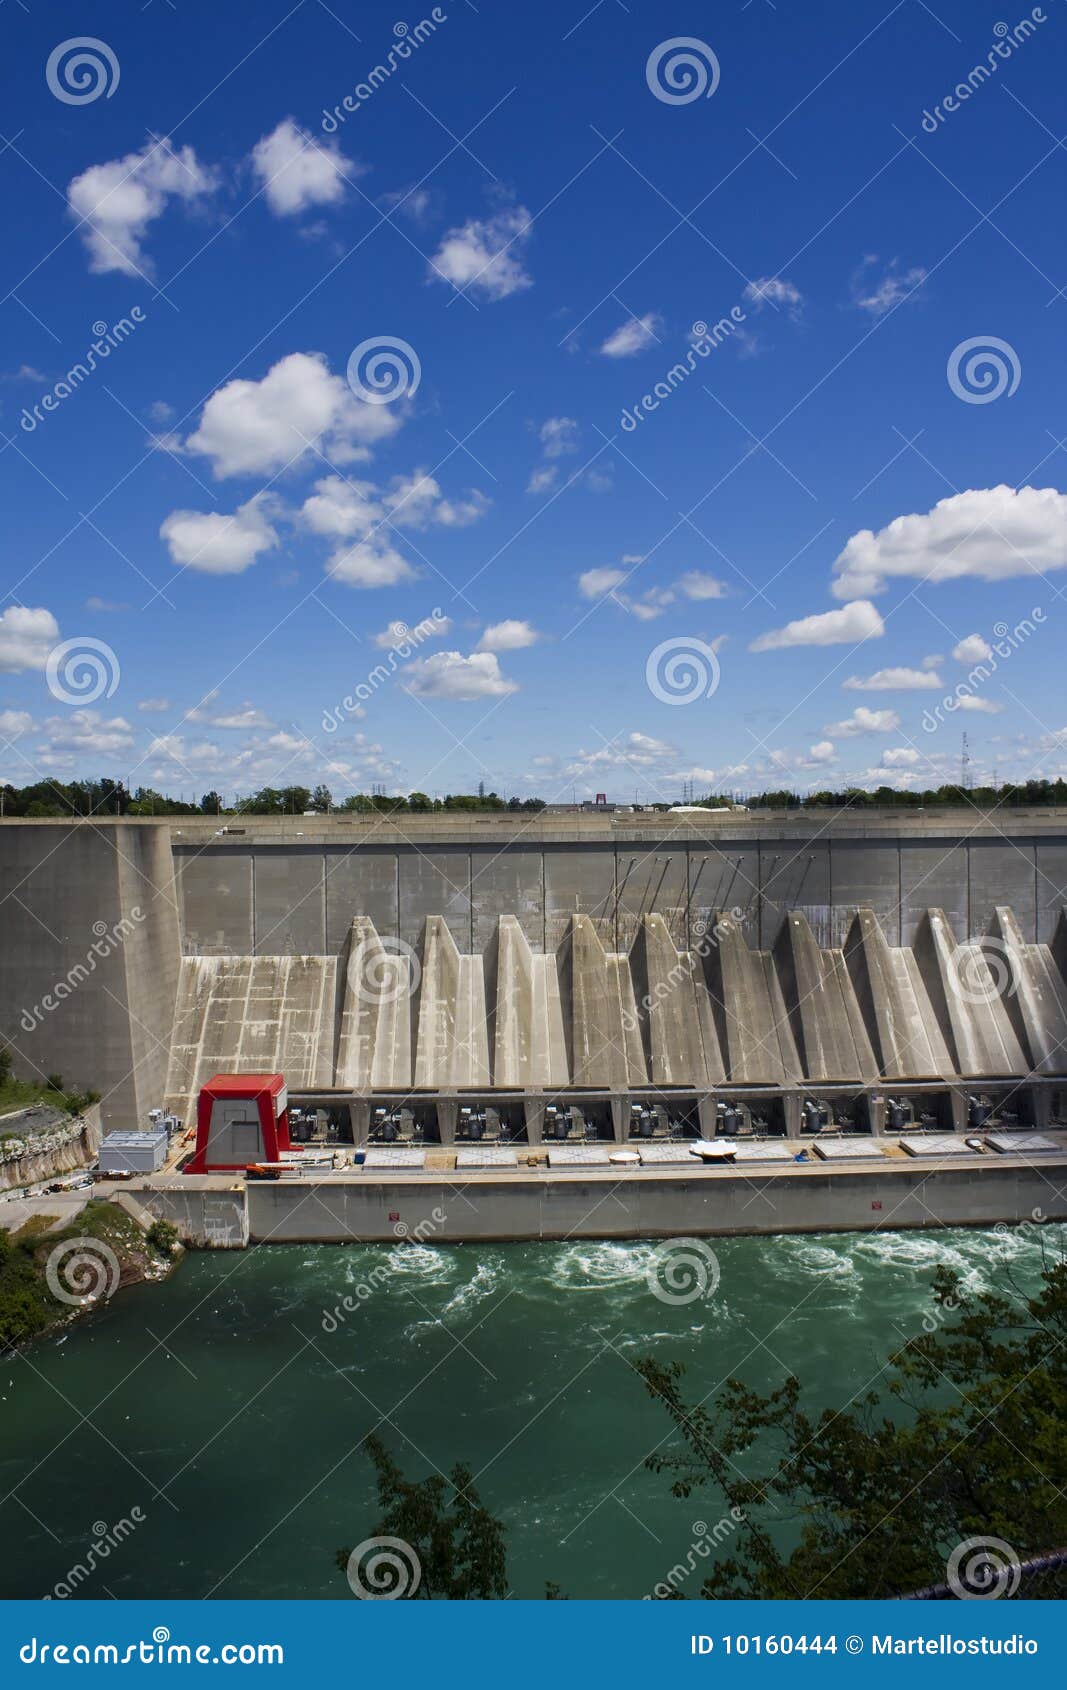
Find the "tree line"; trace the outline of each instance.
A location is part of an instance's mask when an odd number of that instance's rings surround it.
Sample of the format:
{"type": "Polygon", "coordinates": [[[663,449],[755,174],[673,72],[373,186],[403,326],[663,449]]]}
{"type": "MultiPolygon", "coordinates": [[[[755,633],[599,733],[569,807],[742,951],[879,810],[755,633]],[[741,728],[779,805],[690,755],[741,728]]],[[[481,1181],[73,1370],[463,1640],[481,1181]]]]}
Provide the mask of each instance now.
{"type": "MultiPolygon", "coordinates": [[[[496,793],[448,794],[439,799],[417,790],[406,794],[358,793],[335,800],[327,785],[266,787],[229,803],[213,788],[191,803],[143,786],[131,790],[120,780],[102,777],[66,783],[48,780],[21,787],[0,783],[0,817],[51,818],[100,816],[107,817],[285,815],[344,813],[369,814],[460,812],[536,813],[547,807],[541,797],[502,797],[496,793]]],[[[811,809],[853,810],[890,808],[914,810],[945,807],[970,807],[982,812],[1002,808],[1067,806],[1067,781],[1042,779],[969,789],[957,783],[919,790],[899,790],[891,787],[827,789],[803,794],[785,788],[745,795],[743,807],[750,810],[811,809]]],[[[691,802],[712,809],[737,806],[736,795],[709,795],[691,802]]],[[[665,813],[673,807],[665,800],[631,806],[635,809],[665,813]]]]}

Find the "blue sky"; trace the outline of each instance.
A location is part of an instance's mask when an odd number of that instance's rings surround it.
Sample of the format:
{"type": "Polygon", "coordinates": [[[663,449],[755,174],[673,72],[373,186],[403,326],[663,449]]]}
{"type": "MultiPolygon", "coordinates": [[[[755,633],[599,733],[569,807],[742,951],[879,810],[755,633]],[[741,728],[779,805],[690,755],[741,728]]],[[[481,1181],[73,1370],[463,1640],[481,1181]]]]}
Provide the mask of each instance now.
{"type": "Polygon", "coordinates": [[[5,228],[0,364],[4,554],[0,616],[0,776],[14,782],[108,772],[185,795],[325,779],[336,794],[385,787],[678,799],[683,791],[956,779],[965,728],[977,779],[1059,773],[1067,731],[1059,684],[1067,514],[1063,369],[1067,152],[1058,143],[1067,23],[1062,0],[1017,12],[945,0],[793,8],[757,0],[712,8],[551,0],[532,11],[481,0],[418,10],[279,0],[223,6],[180,0],[97,12],[10,2],[0,18],[8,78],[0,156],[5,228]],[[60,51],[92,28],[97,46],[60,51]],[[426,632],[397,645],[396,623],[426,632]]]}

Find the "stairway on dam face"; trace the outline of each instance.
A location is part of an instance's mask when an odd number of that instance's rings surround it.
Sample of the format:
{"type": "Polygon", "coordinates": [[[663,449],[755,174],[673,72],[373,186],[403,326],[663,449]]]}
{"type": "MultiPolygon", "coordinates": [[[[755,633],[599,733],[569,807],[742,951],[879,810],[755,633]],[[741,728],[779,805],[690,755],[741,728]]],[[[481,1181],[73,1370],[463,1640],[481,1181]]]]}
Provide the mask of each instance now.
{"type": "Polygon", "coordinates": [[[427,917],[417,951],[377,931],[367,916],[355,916],[340,956],[193,956],[182,961],[167,1087],[167,1104],[189,1120],[198,1088],[215,1072],[281,1071],[294,1090],[350,1090],[584,1086],[613,1091],[672,1085],[706,1092],[729,1084],[771,1087],[837,1082],[862,1086],[889,1081],[1067,1074],[1067,915],[1062,913],[1051,945],[1025,944],[1011,910],[1001,906],[983,939],[958,945],[943,910],[928,910],[912,948],[889,946],[872,909],[857,909],[841,949],[820,949],[803,913],[786,913],[771,951],[750,950],[734,916],[722,913],[691,951],[678,952],[661,914],[642,917],[629,952],[608,952],[588,915],[572,915],[555,954],[536,953],[513,916],[501,916],[485,954],[462,954],[442,916],[427,917]]]}

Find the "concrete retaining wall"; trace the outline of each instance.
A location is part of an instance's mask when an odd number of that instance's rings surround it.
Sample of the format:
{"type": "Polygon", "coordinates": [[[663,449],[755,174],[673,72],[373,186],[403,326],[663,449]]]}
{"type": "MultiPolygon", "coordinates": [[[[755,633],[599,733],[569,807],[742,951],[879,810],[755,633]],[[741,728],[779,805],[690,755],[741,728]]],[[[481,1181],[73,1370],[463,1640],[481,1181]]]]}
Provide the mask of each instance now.
{"type": "Polygon", "coordinates": [[[239,1248],[248,1243],[325,1242],[395,1242],[404,1237],[437,1244],[495,1240],[623,1239],[909,1229],[1067,1219],[1067,1164],[1056,1156],[1044,1164],[1011,1158],[978,1167],[920,1168],[911,1163],[847,1170],[797,1166],[759,1172],[729,1169],[705,1170],[694,1177],[646,1172],[621,1178],[617,1172],[571,1178],[543,1174],[448,1178],[419,1175],[386,1180],[360,1176],[343,1181],[251,1183],[246,1191],[214,1188],[196,1178],[165,1182],[165,1188],[135,1188],[137,1202],[176,1224],[184,1241],[203,1247],[239,1248]]]}
{"type": "Polygon", "coordinates": [[[170,1184],[155,1186],[135,1186],[128,1188],[134,1200],[154,1217],[166,1220],[176,1226],[183,1242],[194,1247],[212,1249],[242,1249],[249,1243],[248,1209],[243,1188],[223,1190],[208,1188],[193,1175],[170,1184]]]}

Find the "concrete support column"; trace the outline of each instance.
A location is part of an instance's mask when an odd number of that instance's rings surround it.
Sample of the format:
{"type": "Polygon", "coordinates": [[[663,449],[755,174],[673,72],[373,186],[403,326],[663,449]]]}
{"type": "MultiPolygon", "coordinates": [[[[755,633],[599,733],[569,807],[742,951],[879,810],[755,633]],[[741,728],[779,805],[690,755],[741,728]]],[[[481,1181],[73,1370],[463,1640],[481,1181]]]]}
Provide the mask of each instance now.
{"type": "Polygon", "coordinates": [[[1033,1125],[1038,1128],[1044,1130],[1048,1129],[1051,1117],[1051,1095],[1048,1089],[1041,1087],[1036,1087],[1029,1091],[1029,1097],[1032,1103],[1033,1119],[1033,1125]]]}
{"type": "Polygon", "coordinates": [[[437,1099],[436,1110],[440,1144],[450,1146],[455,1144],[459,1109],[458,1097],[442,1095],[437,1099]]]}
{"type": "Polygon", "coordinates": [[[879,1137],[884,1136],[886,1121],[886,1101],[883,1093],[870,1093],[868,1099],[871,1134],[879,1137]]]}
{"type": "Polygon", "coordinates": [[[950,1091],[950,1096],[952,1112],[952,1131],[957,1132],[964,1132],[967,1128],[967,1093],[963,1088],[953,1087],[950,1091]]]}
{"type": "Polygon", "coordinates": [[[631,1108],[631,1100],[628,1093],[622,1096],[613,1096],[610,1101],[613,1131],[615,1142],[622,1144],[627,1142],[631,1108]]]}
{"type": "Polygon", "coordinates": [[[701,1137],[705,1139],[714,1139],[717,1131],[717,1112],[715,1095],[711,1093],[698,1094],[697,1105],[699,1126],[701,1137]]]}
{"type": "Polygon", "coordinates": [[[523,1101],[524,1119],[528,1145],[541,1145],[544,1141],[544,1123],[546,1106],[542,1096],[526,1096],[523,1101]]]}
{"type": "Polygon", "coordinates": [[[799,1138],[801,1125],[801,1099],[799,1095],[787,1095],[783,1096],[783,1105],[786,1136],[790,1138],[799,1138]]]}
{"type": "Polygon", "coordinates": [[[368,1142],[370,1122],[370,1103],[368,1099],[355,1099],[348,1103],[353,1142],[354,1146],[363,1146],[368,1142]]]}

